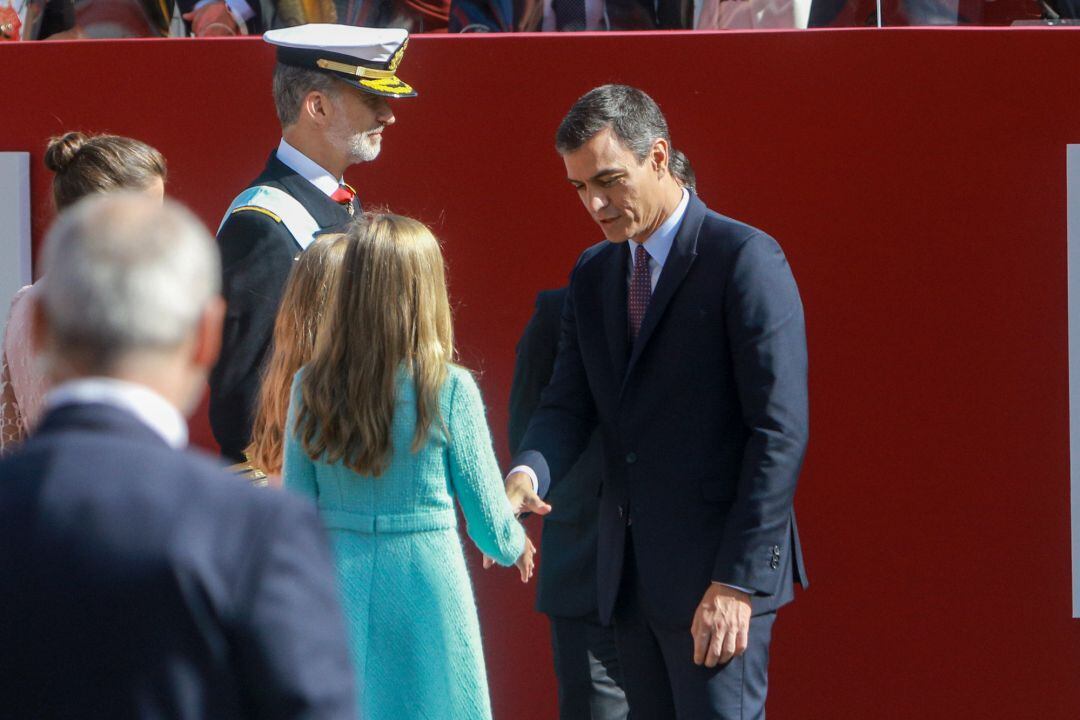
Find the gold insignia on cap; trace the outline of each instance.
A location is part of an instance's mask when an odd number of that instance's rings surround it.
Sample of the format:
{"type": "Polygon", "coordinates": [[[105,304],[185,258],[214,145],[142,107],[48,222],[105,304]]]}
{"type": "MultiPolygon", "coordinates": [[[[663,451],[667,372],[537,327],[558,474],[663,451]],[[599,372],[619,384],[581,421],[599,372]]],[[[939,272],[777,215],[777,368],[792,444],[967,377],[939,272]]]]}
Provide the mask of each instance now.
{"type": "Polygon", "coordinates": [[[355,65],[351,65],[321,58],[316,61],[317,66],[323,69],[335,72],[343,73],[359,77],[381,79],[388,78],[392,78],[394,74],[394,70],[381,70],[355,65]]]}
{"type": "Polygon", "coordinates": [[[394,54],[391,59],[388,68],[391,73],[395,72],[403,58],[404,53],[408,44],[408,37],[406,39],[394,54]]]}
{"type": "Polygon", "coordinates": [[[360,85],[376,92],[392,95],[408,95],[414,92],[412,87],[398,78],[394,77],[389,78],[373,79],[362,79],[358,81],[360,85]]]}

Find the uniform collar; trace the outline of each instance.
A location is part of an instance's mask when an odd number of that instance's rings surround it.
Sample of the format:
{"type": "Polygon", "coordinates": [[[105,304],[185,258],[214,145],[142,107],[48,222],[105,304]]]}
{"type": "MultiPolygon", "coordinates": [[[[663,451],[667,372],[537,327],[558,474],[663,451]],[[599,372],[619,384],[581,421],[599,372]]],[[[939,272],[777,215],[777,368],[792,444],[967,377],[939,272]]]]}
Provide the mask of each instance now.
{"type": "Polygon", "coordinates": [[[669,254],[675,237],[686,211],[689,201],[689,192],[683,188],[681,200],[676,208],[657,230],[641,243],[629,240],[632,258],[639,244],[643,244],[649,255],[659,266],[663,267],[669,254]]]}
{"type": "Polygon", "coordinates": [[[178,410],[162,396],[145,386],[112,378],[100,377],[86,377],[66,382],[54,388],[45,396],[45,407],[50,410],[65,405],[102,404],[125,411],[133,415],[143,424],[151,429],[173,448],[180,449],[188,444],[188,431],[186,422],[178,410]]]}
{"type": "Polygon", "coordinates": [[[317,188],[327,196],[331,196],[339,187],[343,180],[335,177],[325,169],[305,155],[282,138],[276,152],[277,157],[281,162],[317,188]]]}

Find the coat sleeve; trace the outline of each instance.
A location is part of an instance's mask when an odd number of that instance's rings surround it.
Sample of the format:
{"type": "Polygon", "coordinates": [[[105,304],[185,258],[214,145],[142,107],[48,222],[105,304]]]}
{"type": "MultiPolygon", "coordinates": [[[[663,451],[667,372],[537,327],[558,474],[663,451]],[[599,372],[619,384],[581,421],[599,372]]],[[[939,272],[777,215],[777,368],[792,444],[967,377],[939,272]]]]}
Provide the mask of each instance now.
{"type": "Polygon", "coordinates": [[[714,566],[713,580],[771,595],[780,583],[780,552],[793,552],[788,541],[796,483],[808,440],[807,354],[803,310],[796,283],[781,248],[772,238],[760,233],[750,237],[737,251],[726,288],[725,315],[742,418],[748,433],[734,499],[714,566]]]}
{"type": "Polygon", "coordinates": [[[449,416],[447,420],[449,435],[449,463],[450,479],[467,524],[467,532],[479,549],[500,564],[506,566],[512,564],[524,550],[525,535],[522,526],[514,517],[513,512],[504,492],[501,475],[495,455],[481,395],[471,375],[462,370],[453,370],[449,416]]]}
{"type": "Polygon", "coordinates": [[[223,454],[239,462],[249,441],[264,360],[271,341],[276,314],[298,247],[286,227],[268,215],[254,210],[234,212],[222,227],[217,239],[222,258],[223,276],[223,294],[227,304],[220,358],[210,377],[210,418],[212,430],[223,454]]]}
{"type": "Polygon", "coordinates": [[[325,535],[312,507],[280,493],[267,492],[259,506],[269,510],[257,525],[259,531],[251,540],[252,553],[239,572],[234,620],[235,654],[254,708],[253,717],[287,719],[306,718],[353,720],[357,717],[355,679],[347,641],[347,633],[338,599],[335,574],[325,535]]]}
{"type": "Polygon", "coordinates": [[[578,342],[575,300],[575,283],[579,281],[581,267],[587,255],[583,255],[571,276],[570,286],[563,304],[558,349],[550,381],[542,392],[539,407],[530,420],[518,453],[512,461],[512,466],[526,465],[532,468],[537,476],[540,496],[546,496],[551,485],[561,480],[577,460],[587,445],[597,424],[597,413],[578,342]]]}
{"type": "Polygon", "coordinates": [[[561,310],[565,295],[565,290],[541,292],[537,298],[534,313],[527,325],[517,345],[514,374],[510,392],[508,435],[511,453],[518,452],[530,419],[539,404],[541,394],[550,379],[557,351],[561,318],[561,310]]]}

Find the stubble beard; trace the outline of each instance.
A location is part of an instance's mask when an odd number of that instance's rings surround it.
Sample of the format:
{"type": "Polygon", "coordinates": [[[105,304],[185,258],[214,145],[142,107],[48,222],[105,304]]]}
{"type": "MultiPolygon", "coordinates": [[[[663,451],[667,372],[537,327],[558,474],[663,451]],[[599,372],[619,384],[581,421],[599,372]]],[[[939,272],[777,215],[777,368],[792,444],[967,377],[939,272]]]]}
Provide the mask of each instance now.
{"type": "Polygon", "coordinates": [[[348,136],[346,140],[348,155],[350,164],[359,164],[373,161],[379,155],[381,148],[381,134],[377,134],[382,128],[377,128],[348,136]]]}

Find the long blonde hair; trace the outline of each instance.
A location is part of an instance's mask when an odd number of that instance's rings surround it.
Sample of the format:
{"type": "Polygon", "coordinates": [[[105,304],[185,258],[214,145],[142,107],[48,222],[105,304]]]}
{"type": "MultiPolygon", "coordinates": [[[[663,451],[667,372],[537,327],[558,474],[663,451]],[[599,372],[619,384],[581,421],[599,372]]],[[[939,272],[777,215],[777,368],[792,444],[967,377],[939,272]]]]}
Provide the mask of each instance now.
{"type": "Polygon", "coordinates": [[[279,475],[282,467],[284,434],[292,379],[301,366],[310,361],[315,348],[318,326],[337,282],[347,243],[344,232],[319,236],[297,259],[292,268],[275,321],[271,355],[264,372],[258,398],[251,440],[245,454],[251,466],[271,476],[279,475]]]}
{"type": "Polygon", "coordinates": [[[302,378],[302,403],[297,414],[296,430],[308,455],[331,463],[342,462],[361,475],[380,476],[388,467],[393,450],[391,433],[399,371],[404,369],[415,385],[416,421],[411,448],[414,453],[427,443],[433,426],[446,433],[437,400],[454,355],[452,322],[440,245],[427,227],[415,219],[389,214],[369,214],[350,228],[341,277],[320,331],[315,353],[302,378]]]}

